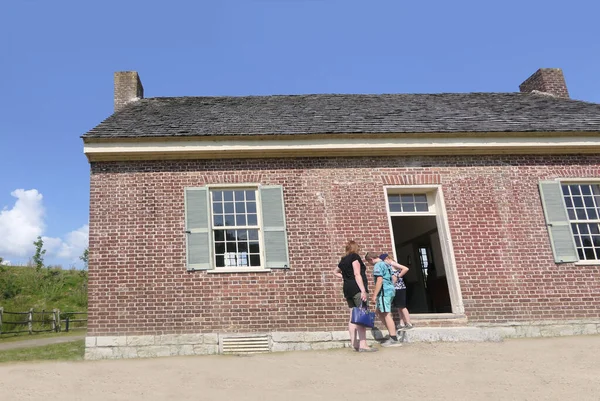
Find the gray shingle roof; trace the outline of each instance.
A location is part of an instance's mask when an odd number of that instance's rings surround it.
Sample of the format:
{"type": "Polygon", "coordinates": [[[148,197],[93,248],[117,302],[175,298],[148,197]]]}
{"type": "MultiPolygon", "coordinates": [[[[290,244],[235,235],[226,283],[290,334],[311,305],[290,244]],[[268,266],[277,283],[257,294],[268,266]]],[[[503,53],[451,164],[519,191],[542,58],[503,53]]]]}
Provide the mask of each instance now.
{"type": "Polygon", "coordinates": [[[309,95],[229,97],[191,97],[147,98],[130,104],[85,134],[84,138],[158,137],[229,135],[266,135],[370,133],[441,133],[464,132],[600,132],[600,104],[596,104],[529,93],[466,93],[456,94],[331,95],[327,94],[309,95]]]}

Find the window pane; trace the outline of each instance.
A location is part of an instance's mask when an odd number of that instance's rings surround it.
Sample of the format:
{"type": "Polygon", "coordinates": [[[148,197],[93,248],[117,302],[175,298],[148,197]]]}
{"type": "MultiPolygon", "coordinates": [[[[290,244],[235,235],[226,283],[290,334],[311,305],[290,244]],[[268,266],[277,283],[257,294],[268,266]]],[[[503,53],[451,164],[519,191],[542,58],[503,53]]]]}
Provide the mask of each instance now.
{"type": "Polygon", "coordinates": [[[217,241],[224,241],[225,239],[224,231],[222,230],[215,230],[214,233],[214,240],[217,241]]]}
{"type": "Polygon", "coordinates": [[[591,239],[593,239],[593,243],[594,247],[600,247],[600,236],[596,235],[591,239]]]}
{"type": "Polygon", "coordinates": [[[244,195],[245,191],[235,191],[235,195],[234,193],[235,199],[237,201],[243,201],[244,199],[244,195]]]}
{"type": "Polygon", "coordinates": [[[594,204],[593,197],[589,196],[585,196],[587,197],[584,197],[584,203],[586,207],[594,207],[594,204]]]}
{"type": "Polygon", "coordinates": [[[590,219],[594,220],[598,218],[598,216],[595,208],[589,208],[587,209],[586,209],[588,217],[588,219],[590,219]]]}
{"type": "Polygon", "coordinates": [[[213,203],[213,213],[218,214],[222,214],[223,212],[223,207],[222,203],[218,202],[214,202],[216,203],[213,203]]]}
{"type": "Polygon", "coordinates": [[[404,212],[414,212],[415,210],[415,205],[412,203],[402,203],[402,208],[404,212]]]}
{"type": "Polygon", "coordinates": [[[584,195],[589,195],[591,194],[591,190],[589,185],[582,185],[581,188],[581,193],[584,195]]]}
{"type": "Polygon", "coordinates": [[[574,236],[574,240],[575,240],[576,247],[581,247],[581,243],[580,238],[579,236],[574,236]]]}
{"type": "Polygon", "coordinates": [[[253,190],[245,191],[246,200],[248,201],[251,200],[255,201],[255,191],[253,190]]]}
{"type": "Polygon", "coordinates": [[[581,197],[574,197],[573,200],[574,206],[577,207],[583,207],[583,201],[581,197]]]}
{"type": "Polygon", "coordinates": [[[249,249],[251,253],[259,253],[259,243],[257,242],[250,242],[249,245],[249,249]]]}
{"type": "Polygon", "coordinates": [[[585,209],[579,208],[577,210],[576,208],[577,219],[581,220],[585,220],[587,219],[585,211],[585,209]]]}
{"type": "Polygon", "coordinates": [[[221,201],[222,199],[222,191],[213,191],[212,193],[213,197],[213,201],[221,201]]]}
{"type": "Polygon", "coordinates": [[[414,201],[414,196],[411,194],[407,195],[401,195],[401,200],[404,204],[406,202],[410,203],[413,203],[414,201]]]}
{"type": "Polygon", "coordinates": [[[388,200],[391,204],[392,202],[399,203],[400,201],[400,195],[390,194],[388,196],[388,200]]]}
{"type": "Polygon", "coordinates": [[[252,241],[258,241],[258,230],[248,230],[248,239],[252,241]]]}
{"type": "Polygon", "coordinates": [[[233,191],[223,191],[223,197],[225,201],[233,201],[233,191]]]}
{"type": "Polygon", "coordinates": [[[590,237],[588,236],[583,236],[582,239],[582,243],[584,247],[590,247],[592,246],[592,242],[590,237]]]}
{"type": "Polygon", "coordinates": [[[600,195],[600,185],[596,184],[594,185],[592,185],[592,193],[595,195],[600,195]]]}
{"type": "Polygon", "coordinates": [[[572,195],[580,195],[579,185],[570,185],[570,190],[572,195]]]}
{"type": "Polygon", "coordinates": [[[587,224],[577,224],[578,228],[580,234],[587,234],[589,233],[588,226],[587,224]]]}
{"type": "Polygon", "coordinates": [[[580,260],[585,260],[585,257],[582,249],[580,247],[578,250],[578,255],[580,260]]]}
{"type": "Polygon", "coordinates": [[[214,217],[214,221],[213,225],[216,227],[224,226],[223,225],[223,216],[221,215],[215,215],[214,217]]]}
{"type": "Polygon", "coordinates": [[[579,233],[578,229],[578,225],[576,224],[571,224],[571,228],[574,234],[575,232],[575,234],[579,233]]]}
{"type": "Polygon", "coordinates": [[[240,240],[244,240],[244,241],[248,239],[248,231],[246,230],[237,230],[237,239],[240,240]]]}
{"type": "Polygon", "coordinates": [[[225,202],[224,205],[224,212],[227,213],[231,214],[234,213],[234,207],[233,202],[225,202]]]}
{"type": "Polygon", "coordinates": [[[256,213],[256,203],[254,202],[247,202],[246,206],[247,208],[247,213],[256,213]]]}
{"type": "Polygon", "coordinates": [[[260,255],[252,255],[254,254],[250,255],[250,266],[260,266],[260,255]]]}
{"type": "Polygon", "coordinates": [[[238,214],[237,216],[236,214],[236,225],[239,226],[245,226],[247,222],[246,221],[246,216],[242,214],[238,214]]]}
{"type": "Polygon", "coordinates": [[[235,224],[235,220],[234,215],[225,215],[225,226],[234,226],[235,224]]]}
{"type": "Polygon", "coordinates": [[[428,210],[428,204],[426,203],[417,203],[416,206],[416,211],[421,212],[427,212],[428,210]]]}
{"type": "Polygon", "coordinates": [[[422,194],[415,194],[414,199],[415,197],[415,202],[427,203],[427,199],[426,195],[422,194]]]}
{"type": "Polygon", "coordinates": [[[248,252],[249,247],[247,242],[238,242],[238,252],[248,252]]]}
{"type": "Polygon", "coordinates": [[[257,225],[257,215],[255,214],[248,214],[247,219],[247,224],[251,226],[253,226],[257,225]]]}
{"type": "Polygon", "coordinates": [[[226,245],[226,252],[233,253],[237,252],[237,249],[236,242],[227,242],[226,245]]]}
{"type": "Polygon", "coordinates": [[[235,205],[235,212],[238,213],[245,213],[245,203],[243,202],[236,202],[235,205]]]}
{"type": "Polygon", "coordinates": [[[593,234],[600,234],[599,228],[598,224],[589,224],[590,233],[593,234]]]}
{"type": "Polygon", "coordinates": [[[215,254],[224,254],[225,252],[225,243],[221,242],[217,243],[215,243],[215,254]]]}
{"type": "Polygon", "coordinates": [[[566,206],[568,207],[572,207],[573,205],[573,203],[570,197],[566,197],[565,200],[566,206]]]}
{"type": "Polygon", "coordinates": [[[399,203],[391,203],[389,204],[390,210],[390,212],[400,212],[402,211],[401,206],[399,203]]]}
{"type": "Polygon", "coordinates": [[[224,256],[220,255],[222,256],[217,255],[216,258],[216,267],[224,267],[225,265],[224,260],[224,256]]]}
{"type": "Polygon", "coordinates": [[[595,255],[594,250],[593,248],[584,248],[585,258],[587,260],[594,260],[596,259],[595,255]]]}
{"type": "Polygon", "coordinates": [[[575,213],[574,209],[568,209],[568,213],[569,219],[574,220],[576,219],[575,213]]]}

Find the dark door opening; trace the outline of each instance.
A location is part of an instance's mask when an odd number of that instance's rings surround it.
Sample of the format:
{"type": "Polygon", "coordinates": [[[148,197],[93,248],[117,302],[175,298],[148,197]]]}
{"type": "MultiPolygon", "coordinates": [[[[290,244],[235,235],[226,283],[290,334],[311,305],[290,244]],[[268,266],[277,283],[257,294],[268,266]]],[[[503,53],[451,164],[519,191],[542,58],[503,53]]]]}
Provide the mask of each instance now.
{"type": "Polygon", "coordinates": [[[410,313],[451,313],[452,311],[444,263],[441,248],[438,230],[435,216],[392,216],[392,227],[395,243],[395,254],[399,263],[406,265],[410,271],[403,277],[407,288],[407,307],[410,313]]]}

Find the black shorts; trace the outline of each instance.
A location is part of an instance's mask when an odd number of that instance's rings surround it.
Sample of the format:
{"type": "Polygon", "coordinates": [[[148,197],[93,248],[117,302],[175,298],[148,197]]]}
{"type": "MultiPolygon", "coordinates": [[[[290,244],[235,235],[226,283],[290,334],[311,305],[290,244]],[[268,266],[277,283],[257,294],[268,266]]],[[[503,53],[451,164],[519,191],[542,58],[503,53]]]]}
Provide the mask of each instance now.
{"type": "Polygon", "coordinates": [[[392,307],[395,308],[399,308],[401,309],[406,307],[406,289],[396,289],[394,298],[392,303],[392,307]]]}

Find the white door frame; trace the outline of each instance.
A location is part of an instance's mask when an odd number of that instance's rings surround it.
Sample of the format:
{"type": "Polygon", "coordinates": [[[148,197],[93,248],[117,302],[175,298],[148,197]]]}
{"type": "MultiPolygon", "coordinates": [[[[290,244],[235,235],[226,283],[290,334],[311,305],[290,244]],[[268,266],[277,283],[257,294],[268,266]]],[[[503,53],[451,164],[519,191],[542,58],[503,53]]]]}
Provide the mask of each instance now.
{"type": "Polygon", "coordinates": [[[447,281],[452,310],[452,315],[464,315],[464,308],[453,248],[450,233],[442,189],[441,185],[390,185],[383,188],[391,240],[392,249],[396,252],[394,235],[392,223],[392,217],[397,216],[435,216],[437,225],[447,281]],[[429,207],[429,212],[391,212],[389,206],[388,193],[397,194],[422,193],[426,193],[429,207]]]}

